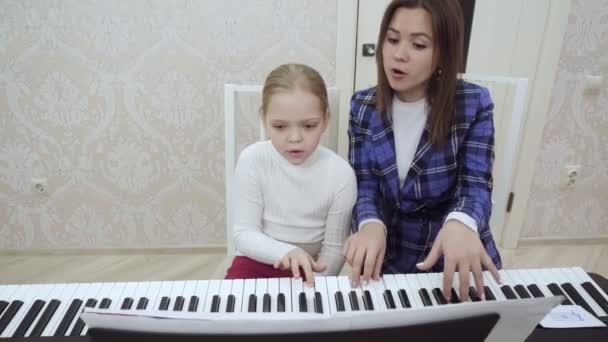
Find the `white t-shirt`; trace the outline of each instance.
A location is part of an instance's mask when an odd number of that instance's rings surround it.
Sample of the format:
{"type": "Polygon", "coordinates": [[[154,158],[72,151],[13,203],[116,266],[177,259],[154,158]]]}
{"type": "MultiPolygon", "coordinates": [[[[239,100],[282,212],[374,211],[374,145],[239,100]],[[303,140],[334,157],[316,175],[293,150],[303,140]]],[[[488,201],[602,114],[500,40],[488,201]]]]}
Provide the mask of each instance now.
{"type": "Polygon", "coordinates": [[[276,150],[270,141],[263,141],[252,144],[242,152],[237,163],[235,174],[234,238],[237,255],[244,255],[262,263],[273,264],[296,247],[302,248],[318,261],[326,265],[325,275],[337,275],[343,267],[342,247],[349,231],[350,219],[357,195],[357,186],[354,171],[347,161],[320,144],[302,165],[293,165],[276,150]]]}

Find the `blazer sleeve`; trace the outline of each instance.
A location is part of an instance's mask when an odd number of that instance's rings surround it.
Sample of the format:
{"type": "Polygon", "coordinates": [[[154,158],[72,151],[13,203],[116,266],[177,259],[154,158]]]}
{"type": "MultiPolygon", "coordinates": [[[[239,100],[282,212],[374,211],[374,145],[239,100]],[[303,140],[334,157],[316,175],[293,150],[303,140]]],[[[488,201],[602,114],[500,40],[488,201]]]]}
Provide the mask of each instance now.
{"type": "Polygon", "coordinates": [[[351,100],[351,108],[348,131],[349,141],[349,146],[348,159],[355,172],[357,183],[357,199],[353,211],[351,223],[351,232],[357,232],[361,222],[370,219],[381,219],[378,203],[379,191],[379,183],[378,178],[373,172],[373,145],[371,131],[362,123],[365,119],[361,120],[357,119],[356,113],[362,113],[365,108],[357,108],[362,105],[355,103],[354,96],[351,100]]]}
{"type": "Polygon", "coordinates": [[[494,136],[495,132],[493,120],[493,105],[487,88],[482,87],[476,108],[476,113],[458,153],[458,167],[457,188],[450,212],[457,211],[467,214],[477,222],[480,234],[488,228],[492,208],[491,197],[493,185],[492,171],[495,157],[494,150],[494,136]]]}

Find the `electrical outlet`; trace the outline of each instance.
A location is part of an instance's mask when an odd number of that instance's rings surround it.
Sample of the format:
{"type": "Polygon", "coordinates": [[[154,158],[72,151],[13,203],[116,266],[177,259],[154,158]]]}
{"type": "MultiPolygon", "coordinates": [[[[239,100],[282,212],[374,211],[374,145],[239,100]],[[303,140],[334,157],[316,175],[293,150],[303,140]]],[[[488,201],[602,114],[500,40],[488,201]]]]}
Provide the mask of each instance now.
{"type": "Polygon", "coordinates": [[[48,183],[47,178],[31,178],[31,181],[34,191],[41,194],[44,194],[48,192],[48,183]]]}
{"type": "Polygon", "coordinates": [[[579,176],[581,166],[579,165],[566,165],[564,169],[564,173],[563,177],[562,184],[565,187],[572,187],[576,184],[578,176],[579,176]]]}

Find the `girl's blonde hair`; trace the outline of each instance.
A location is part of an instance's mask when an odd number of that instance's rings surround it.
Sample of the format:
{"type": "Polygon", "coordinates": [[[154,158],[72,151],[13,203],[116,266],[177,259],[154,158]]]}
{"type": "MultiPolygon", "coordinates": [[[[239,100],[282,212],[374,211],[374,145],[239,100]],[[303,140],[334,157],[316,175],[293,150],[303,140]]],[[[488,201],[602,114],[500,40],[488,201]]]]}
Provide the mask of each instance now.
{"type": "Polygon", "coordinates": [[[270,72],[265,81],[262,94],[262,103],[260,109],[260,115],[264,120],[272,96],[278,93],[292,91],[297,89],[310,92],[319,98],[325,120],[329,118],[329,108],[327,91],[325,83],[321,75],[315,69],[303,64],[289,63],[281,65],[270,72]]]}

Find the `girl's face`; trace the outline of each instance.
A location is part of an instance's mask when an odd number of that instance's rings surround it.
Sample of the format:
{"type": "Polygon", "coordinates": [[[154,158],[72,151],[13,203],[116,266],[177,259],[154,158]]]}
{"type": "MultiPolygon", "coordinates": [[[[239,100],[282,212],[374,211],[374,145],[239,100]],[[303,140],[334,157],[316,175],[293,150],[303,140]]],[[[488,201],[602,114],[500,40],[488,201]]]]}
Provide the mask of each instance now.
{"type": "Polygon", "coordinates": [[[433,73],[435,66],[433,58],[434,54],[434,45],[430,15],[427,11],[421,8],[410,9],[406,8],[398,8],[394,14],[390,23],[384,40],[382,44],[384,71],[391,87],[395,92],[400,100],[407,102],[415,101],[425,97],[428,82],[433,73]]]}
{"type": "Polygon", "coordinates": [[[270,99],[265,116],[265,123],[266,131],[275,149],[292,164],[297,165],[302,164],[316,148],[327,125],[326,115],[321,108],[321,101],[317,96],[310,92],[297,89],[296,90],[274,94],[270,99]]]}

